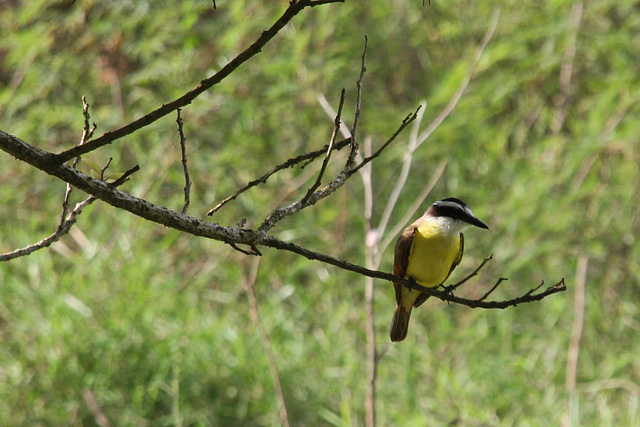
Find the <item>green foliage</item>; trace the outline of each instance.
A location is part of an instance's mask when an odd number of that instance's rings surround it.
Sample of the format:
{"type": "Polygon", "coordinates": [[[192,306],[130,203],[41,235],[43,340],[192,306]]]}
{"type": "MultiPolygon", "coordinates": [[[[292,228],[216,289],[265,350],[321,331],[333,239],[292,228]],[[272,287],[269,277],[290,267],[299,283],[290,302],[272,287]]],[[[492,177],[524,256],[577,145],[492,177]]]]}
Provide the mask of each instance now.
{"type": "MultiPolygon", "coordinates": [[[[537,303],[501,311],[479,311],[431,300],[414,313],[407,341],[393,346],[386,335],[395,301],[388,282],[375,288],[375,326],[379,349],[377,410],[379,425],[557,425],[561,424],[630,425],[638,424],[640,254],[638,249],[640,176],[638,154],[640,11],[636,2],[586,1],[576,30],[573,2],[430,2],[402,0],[334,4],[303,11],[259,55],[183,110],[193,188],[190,214],[199,217],[233,191],[293,155],[321,147],[329,138],[333,123],[316,101],[321,93],[336,107],[341,87],[347,88],[347,106],[353,105],[364,35],[369,39],[361,131],[378,147],[423,99],[427,102],[423,131],[457,91],[498,4],[501,19],[457,108],[415,154],[411,178],[396,207],[394,222],[408,208],[443,159],[449,162],[430,199],[461,196],[491,228],[490,232],[468,231],[465,258],[452,279],[460,278],[492,252],[496,258],[460,294],[478,297],[501,276],[509,277],[494,297],[505,299],[565,276],[570,291],[537,303]],[[578,362],[576,394],[566,390],[567,356],[574,320],[574,288],[578,256],[588,257],[584,324],[578,362]],[[560,80],[573,46],[575,50],[569,87],[560,80]]],[[[83,213],[72,233],[48,250],[0,265],[0,418],[9,425],[92,425],[96,421],[83,394],[90,390],[112,425],[278,425],[278,409],[265,351],[250,314],[244,286],[251,262],[230,247],[167,230],[97,202],[83,213]]],[[[258,37],[286,7],[288,1],[218,1],[216,11],[208,1],[46,1],[12,2],[0,9],[0,128],[44,149],[59,151],[78,143],[82,130],[81,95],[86,95],[99,136],[172,100],[215,72],[258,37]]],[[[285,253],[265,249],[255,287],[262,321],[272,342],[291,422],[296,425],[362,425],[366,393],[366,342],[363,280],[358,276],[285,253]]],[[[113,157],[108,173],[115,175],[139,163],[142,168],[123,189],[178,211],[182,206],[183,178],[174,115],[85,157],[79,168],[94,175],[113,157]]],[[[2,253],[30,244],[55,230],[65,185],[3,155],[0,182],[2,253]]],[[[279,237],[364,265],[363,195],[356,176],[343,189],[318,205],[278,224],[274,231],[279,237]]],[[[232,226],[246,216],[248,227],[256,227],[273,208],[301,197],[316,166],[284,171],[226,206],[211,220],[232,226]]],[[[407,133],[374,163],[374,220],[380,217],[404,156],[407,133]]],[[[336,154],[327,174],[336,173],[344,162],[344,154],[336,154]]],[[[390,270],[392,254],[388,249],[383,269],[390,270]]]]}

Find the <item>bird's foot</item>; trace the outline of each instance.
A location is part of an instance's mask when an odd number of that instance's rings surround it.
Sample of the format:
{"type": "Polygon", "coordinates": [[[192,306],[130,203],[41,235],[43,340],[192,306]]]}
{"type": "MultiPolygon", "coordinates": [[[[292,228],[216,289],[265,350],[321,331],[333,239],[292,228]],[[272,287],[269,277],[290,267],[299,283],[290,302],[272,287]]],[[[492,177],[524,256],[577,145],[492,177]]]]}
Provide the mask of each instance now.
{"type": "MultiPolygon", "coordinates": [[[[452,298],[454,297],[454,293],[452,292],[456,289],[455,285],[441,285],[444,291],[447,295],[448,297],[452,298]]],[[[448,301],[447,302],[450,306],[450,301],[448,301]]]]}
{"type": "Polygon", "coordinates": [[[409,288],[412,293],[415,292],[419,294],[421,293],[421,290],[419,288],[420,284],[412,277],[408,277],[409,287],[409,288]]]}

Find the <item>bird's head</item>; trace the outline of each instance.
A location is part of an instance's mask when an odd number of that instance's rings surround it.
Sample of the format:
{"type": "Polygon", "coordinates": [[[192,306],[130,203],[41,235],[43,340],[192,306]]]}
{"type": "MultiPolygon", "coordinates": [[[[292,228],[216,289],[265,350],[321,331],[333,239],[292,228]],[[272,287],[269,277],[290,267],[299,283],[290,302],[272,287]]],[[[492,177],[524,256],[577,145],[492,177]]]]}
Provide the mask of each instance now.
{"type": "Polygon", "coordinates": [[[425,215],[430,217],[437,218],[444,220],[451,224],[454,228],[461,229],[468,225],[473,225],[485,229],[489,228],[486,224],[479,220],[467,205],[462,200],[455,198],[445,198],[447,199],[440,200],[431,205],[425,215]]]}

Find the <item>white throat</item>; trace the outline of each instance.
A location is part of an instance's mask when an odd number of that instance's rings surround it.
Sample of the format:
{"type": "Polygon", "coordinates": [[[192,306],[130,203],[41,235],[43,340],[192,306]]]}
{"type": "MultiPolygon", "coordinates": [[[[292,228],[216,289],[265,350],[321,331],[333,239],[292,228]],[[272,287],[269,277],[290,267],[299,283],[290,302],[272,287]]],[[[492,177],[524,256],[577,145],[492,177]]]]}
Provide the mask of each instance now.
{"type": "Polygon", "coordinates": [[[434,223],[442,232],[442,233],[450,236],[454,235],[458,235],[462,230],[470,224],[461,220],[455,219],[448,217],[441,216],[439,217],[430,217],[428,222],[434,223]]]}

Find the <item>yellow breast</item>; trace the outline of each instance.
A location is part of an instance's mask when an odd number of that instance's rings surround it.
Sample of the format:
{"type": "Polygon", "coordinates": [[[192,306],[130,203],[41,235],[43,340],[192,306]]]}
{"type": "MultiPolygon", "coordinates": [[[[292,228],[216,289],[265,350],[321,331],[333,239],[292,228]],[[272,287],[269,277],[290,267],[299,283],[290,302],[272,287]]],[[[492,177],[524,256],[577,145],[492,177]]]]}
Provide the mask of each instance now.
{"type": "Polygon", "coordinates": [[[436,287],[443,283],[447,278],[453,264],[459,257],[461,249],[459,232],[453,233],[444,232],[438,224],[428,223],[424,223],[419,226],[415,233],[405,277],[412,277],[420,284],[426,287],[436,287]]]}

